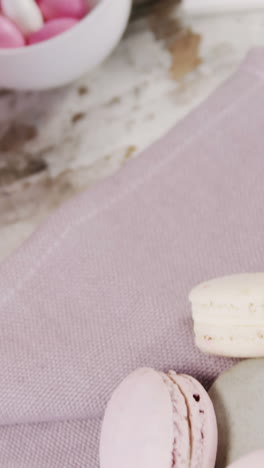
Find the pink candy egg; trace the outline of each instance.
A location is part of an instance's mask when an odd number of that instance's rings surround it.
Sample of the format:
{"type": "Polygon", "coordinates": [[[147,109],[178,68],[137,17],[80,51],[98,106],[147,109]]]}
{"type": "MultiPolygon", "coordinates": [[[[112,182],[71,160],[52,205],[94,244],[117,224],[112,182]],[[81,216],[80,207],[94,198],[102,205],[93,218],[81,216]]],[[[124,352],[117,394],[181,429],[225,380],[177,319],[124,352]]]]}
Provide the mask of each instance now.
{"type": "Polygon", "coordinates": [[[28,37],[28,42],[30,45],[38,43],[47,40],[64,32],[77,24],[78,20],[71,18],[61,18],[59,19],[54,19],[46,22],[42,28],[28,37]]]}
{"type": "Polygon", "coordinates": [[[25,40],[22,34],[18,28],[17,29],[16,25],[7,18],[1,15],[0,16],[0,48],[14,48],[21,47],[25,45],[25,40]]]}
{"type": "Polygon", "coordinates": [[[61,18],[67,18],[67,17],[79,19],[83,18],[88,12],[88,5],[86,0],[38,0],[38,3],[41,10],[45,19],[50,20],[48,19],[61,18]]]}

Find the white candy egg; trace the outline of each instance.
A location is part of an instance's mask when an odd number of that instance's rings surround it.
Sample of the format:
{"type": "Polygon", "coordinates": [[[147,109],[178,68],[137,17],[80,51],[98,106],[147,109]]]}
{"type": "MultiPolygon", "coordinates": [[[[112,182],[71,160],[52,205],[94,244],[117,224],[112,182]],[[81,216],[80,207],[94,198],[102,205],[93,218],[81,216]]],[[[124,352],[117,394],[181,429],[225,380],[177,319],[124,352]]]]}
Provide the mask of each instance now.
{"type": "Polygon", "coordinates": [[[6,16],[14,22],[24,34],[27,34],[35,32],[40,29],[43,25],[43,19],[42,14],[40,9],[34,0],[2,0],[2,9],[5,16],[6,16]]]}

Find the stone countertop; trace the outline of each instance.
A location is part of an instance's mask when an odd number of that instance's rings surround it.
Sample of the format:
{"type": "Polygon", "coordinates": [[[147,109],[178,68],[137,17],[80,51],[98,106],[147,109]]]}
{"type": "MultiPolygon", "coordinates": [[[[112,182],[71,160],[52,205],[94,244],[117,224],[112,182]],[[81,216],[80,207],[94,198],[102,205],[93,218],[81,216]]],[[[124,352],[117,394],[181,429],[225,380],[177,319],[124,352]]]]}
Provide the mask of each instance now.
{"type": "Polygon", "coordinates": [[[63,89],[37,93],[18,93],[0,90],[0,259],[5,258],[30,235],[47,215],[64,201],[117,170],[130,158],[135,157],[148,145],[161,136],[203,100],[224,80],[233,72],[251,47],[264,44],[264,12],[193,18],[177,18],[177,11],[167,11],[132,23],[121,43],[112,55],[102,66],[73,84],[63,89]]]}

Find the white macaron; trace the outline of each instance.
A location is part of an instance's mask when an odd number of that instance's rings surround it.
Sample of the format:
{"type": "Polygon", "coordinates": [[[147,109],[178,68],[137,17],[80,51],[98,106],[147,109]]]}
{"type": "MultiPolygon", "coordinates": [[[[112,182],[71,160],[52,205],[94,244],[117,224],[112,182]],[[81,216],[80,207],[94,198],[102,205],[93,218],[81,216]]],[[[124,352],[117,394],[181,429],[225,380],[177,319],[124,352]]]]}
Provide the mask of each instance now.
{"type": "Polygon", "coordinates": [[[192,290],[189,297],[192,304],[192,309],[196,344],[203,352],[232,357],[264,357],[264,273],[249,273],[223,277],[211,280],[201,284],[192,290]]]}

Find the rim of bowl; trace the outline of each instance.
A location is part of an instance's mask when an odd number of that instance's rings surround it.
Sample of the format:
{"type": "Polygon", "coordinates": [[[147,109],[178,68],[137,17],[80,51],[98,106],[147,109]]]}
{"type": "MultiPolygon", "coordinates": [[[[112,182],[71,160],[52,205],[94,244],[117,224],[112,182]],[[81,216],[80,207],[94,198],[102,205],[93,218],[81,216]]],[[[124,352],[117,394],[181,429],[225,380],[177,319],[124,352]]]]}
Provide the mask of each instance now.
{"type": "MultiPolygon", "coordinates": [[[[49,43],[61,40],[61,38],[68,34],[71,34],[73,30],[79,27],[83,22],[87,22],[92,21],[95,16],[112,1],[110,0],[100,0],[92,9],[89,13],[85,16],[75,25],[71,28],[63,32],[58,35],[46,40],[32,45],[14,48],[0,48],[0,56],[7,55],[21,55],[29,53],[30,50],[34,49],[34,50],[43,48],[49,43]]],[[[127,0],[128,2],[131,0],[127,0]]],[[[125,0],[120,0],[123,1],[125,0]]]]}

